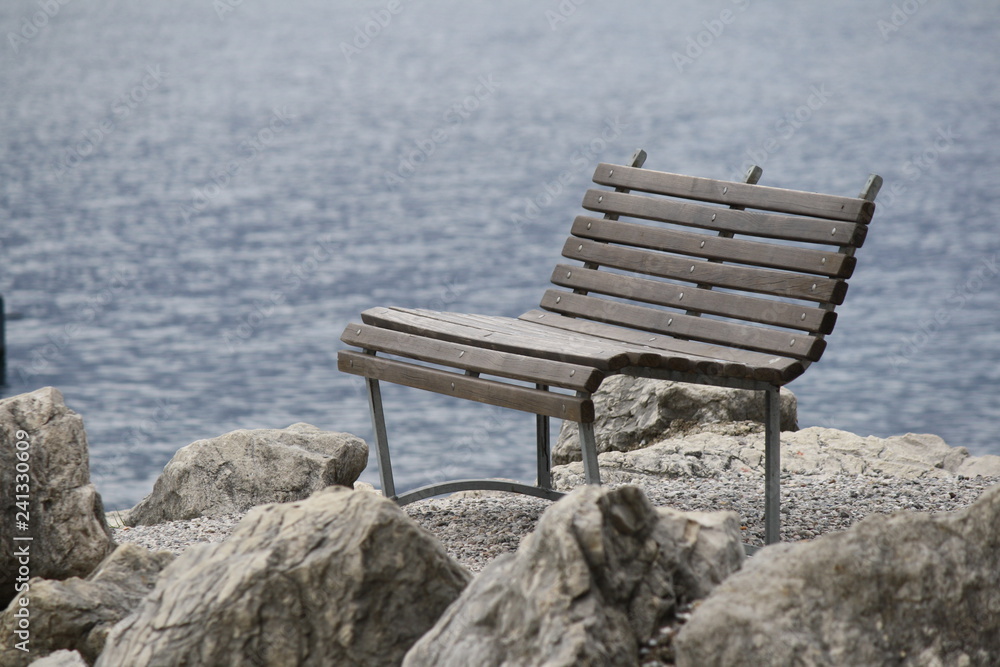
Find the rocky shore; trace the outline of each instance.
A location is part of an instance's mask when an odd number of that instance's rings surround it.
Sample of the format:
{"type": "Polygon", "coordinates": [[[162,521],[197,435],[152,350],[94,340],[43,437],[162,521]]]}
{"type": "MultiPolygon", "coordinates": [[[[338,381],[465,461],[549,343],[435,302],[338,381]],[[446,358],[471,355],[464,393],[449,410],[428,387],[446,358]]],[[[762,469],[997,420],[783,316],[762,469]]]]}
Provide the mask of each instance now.
{"type": "Polygon", "coordinates": [[[565,427],[555,448],[554,484],[569,495],[557,503],[509,494],[469,492],[398,507],[357,479],[367,460],[367,444],[353,436],[297,424],[285,429],[238,431],[183,447],[165,468],[149,497],[130,511],[105,514],[87,471],[87,446],[82,421],[51,388],[0,401],[2,532],[31,543],[29,567],[15,539],[0,542],[0,665],[408,665],[725,665],[810,664],[995,665],[1000,657],[1000,456],[975,457],[928,434],[876,439],[824,428],[797,430],[794,394],[782,394],[782,543],[745,557],[746,546],[762,545],[763,435],[757,398],[745,392],[616,378],[598,395],[602,417],[596,424],[604,487],[585,487],[571,427],[565,427]],[[33,521],[26,528],[14,522],[18,441],[29,442],[33,521]]]}

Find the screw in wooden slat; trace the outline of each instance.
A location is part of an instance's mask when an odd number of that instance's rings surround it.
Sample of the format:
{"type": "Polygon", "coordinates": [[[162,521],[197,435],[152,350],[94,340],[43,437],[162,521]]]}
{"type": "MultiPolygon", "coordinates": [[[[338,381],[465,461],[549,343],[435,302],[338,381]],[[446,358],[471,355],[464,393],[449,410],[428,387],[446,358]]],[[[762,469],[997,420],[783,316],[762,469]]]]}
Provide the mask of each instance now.
{"type": "Polygon", "coordinates": [[[689,273],[693,273],[695,269],[695,267],[696,266],[692,265],[689,270],[689,273]]]}
{"type": "Polygon", "coordinates": [[[684,294],[685,293],[681,292],[679,294],[678,300],[682,300],[684,298],[684,294]]]}
{"type": "Polygon", "coordinates": [[[592,227],[592,223],[588,222],[586,226],[586,227],[589,231],[592,227]]]}
{"type": "Polygon", "coordinates": [[[602,203],[603,201],[603,195],[602,195],[598,197],[598,203],[602,203]]]}
{"type": "Polygon", "coordinates": [[[570,272],[569,270],[566,275],[567,278],[570,278],[572,274],[571,270],[570,272]]]}
{"type": "Polygon", "coordinates": [[[555,301],[557,304],[561,302],[561,297],[557,297],[555,301]]]}
{"type": "Polygon", "coordinates": [[[717,216],[716,212],[715,214],[714,212],[711,217],[711,221],[715,221],[717,216]]]}
{"type": "Polygon", "coordinates": [[[822,258],[821,259],[821,264],[825,265],[827,263],[827,259],[828,258],[824,257],[822,258]]]}
{"type": "Polygon", "coordinates": [[[609,176],[612,176],[614,172],[614,170],[612,169],[610,170],[609,171],[609,176]]]}
{"type": "Polygon", "coordinates": [[[465,351],[464,350],[459,352],[459,358],[463,357],[465,353],[465,351]]]}
{"type": "Polygon", "coordinates": [[[792,347],[795,345],[796,341],[794,338],[790,340],[789,346],[792,347]]]}
{"type": "Polygon", "coordinates": [[[728,191],[728,186],[725,186],[723,189],[723,194],[726,194],[728,191]]]}
{"type": "Polygon", "coordinates": [[[699,246],[700,248],[704,248],[706,243],[705,241],[701,241],[699,246]]]}
{"type": "Polygon", "coordinates": [[[356,334],[359,335],[363,332],[361,331],[363,330],[359,329],[357,331],[356,329],[356,334]]]}
{"type": "Polygon", "coordinates": [[[577,370],[572,370],[571,369],[570,374],[571,377],[575,375],[576,371],[577,370]]]}
{"type": "Polygon", "coordinates": [[[837,228],[835,227],[833,227],[831,231],[831,235],[835,235],[837,231],[837,228]]]}
{"type": "Polygon", "coordinates": [[[450,385],[451,389],[454,390],[455,388],[455,384],[453,381],[450,385]]]}
{"type": "Polygon", "coordinates": [[[804,321],[806,319],[807,315],[806,313],[802,313],[800,317],[800,320],[804,321]]]}
{"type": "Polygon", "coordinates": [[[653,342],[657,339],[654,337],[653,337],[649,339],[649,342],[653,342]]]}
{"type": "Polygon", "coordinates": [[[581,244],[579,245],[578,246],[578,251],[582,251],[583,247],[583,245],[581,244]]]}
{"type": "Polygon", "coordinates": [[[668,326],[672,325],[673,319],[674,318],[669,318],[667,323],[667,327],[668,326]]]}
{"type": "Polygon", "coordinates": [[[817,283],[813,283],[810,288],[811,291],[815,291],[817,287],[817,283]]]}

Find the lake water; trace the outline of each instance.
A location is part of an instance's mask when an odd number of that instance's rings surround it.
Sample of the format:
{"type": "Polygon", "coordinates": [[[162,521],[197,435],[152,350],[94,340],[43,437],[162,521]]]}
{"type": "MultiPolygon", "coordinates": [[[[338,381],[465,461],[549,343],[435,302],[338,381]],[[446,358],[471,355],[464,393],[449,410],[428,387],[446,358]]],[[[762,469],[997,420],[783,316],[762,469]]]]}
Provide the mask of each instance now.
{"type": "MultiPolygon", "coordinates": [[[[625,161],[638,146],[648,150],[648,168],[736,179],[752,160],[764,166],[762,183],[855,196],[871,171],[887,182],[845,306],[823,361],[789,387],[800,397],[800,422],[878,435],[928,431],[980,454],[1000,454],[998,209],[1000,205],[1000,6],[994,0],[791,2],[535,2],[228,0],[45,2],[6,0],[0,6],[0,291],[7,301],[8,383],[4,396],[55,385],[86,421],[95,482],[110,508],[130,506],[147,493],[164,463],[184,444],[239,428],[282,427],[300,421],[372,438],[362,382],[335,370],[340,330],[364,308],[392,304],[514,316],[536,306],[597,160],[625,161]],[[511,224],[533,201],[539,209],[526,225],[511,224]],[[572,180],[566,188],[551,187],[566,171],[572,180]]],[[[533,479],[533,418],[389,386],[384,390],[399,489],[447,476],[493,475],[533,479]]],[[[374,461],[362,479],[378,483],[374,461]]]]}

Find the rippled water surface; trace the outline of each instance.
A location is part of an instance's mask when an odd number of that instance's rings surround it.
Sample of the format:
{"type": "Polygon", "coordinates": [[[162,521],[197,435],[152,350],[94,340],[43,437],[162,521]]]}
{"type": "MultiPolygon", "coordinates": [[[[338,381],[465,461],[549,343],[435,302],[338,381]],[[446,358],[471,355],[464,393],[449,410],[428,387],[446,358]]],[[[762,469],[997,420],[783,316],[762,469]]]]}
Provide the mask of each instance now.
{"type": "MultiPolygon", "coordinates": [[[[52,384],[86,420],[95,480],[109,507],[130,506],[148,492],[161,467],[181,445],[238,428],[279,427],[302,421],[371,438],[362,382],[335,370],[339,333],[364,307],[402,305],[514,316],[537,305],[596,161],[626,159],[637,146],[649,152],[648,168],[736,179],[751,160],[765,167],[762,183],[855,195],[871,171],[886,177],[875,220],[825,358],[790,388],[800,396],[800,424],[833,426],[864,434],[934,432],[977,453],[1000,453],[994,427],[1000,417],[998,211],[1000,88],[1000,7],[993,1],[940,3],[644,2],[399,2],[182,0],[140,3],[110,0],[62,4],[50,17],[37,2],[6,0],[0,7],[0,194],[1,291],[8,309],[8,396],[52,384]],[[532,202],[539,208],[524,226],[510,222],[532,202]]],[[[446,476],[494,475],[532,479],[532,418],[410,390],[385,388],[399,488],[446,476]]],[[[363,479],[377,481],[374,463],[363,479]]]]}

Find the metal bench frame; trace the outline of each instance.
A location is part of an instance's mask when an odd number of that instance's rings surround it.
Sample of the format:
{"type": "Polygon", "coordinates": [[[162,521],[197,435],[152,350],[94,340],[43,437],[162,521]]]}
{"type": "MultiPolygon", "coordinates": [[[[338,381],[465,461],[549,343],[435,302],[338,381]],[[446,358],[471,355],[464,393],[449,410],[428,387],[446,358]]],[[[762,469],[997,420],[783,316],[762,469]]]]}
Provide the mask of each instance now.
{"type": "Polygon", "coordinates": [[[365,376],[383,493],[402,505],[436,495],[466,490],[500,490],[555,500],[564,494],[552,488],[549,419],[554,416],[578,422],[585,483],[600,484],[592,395],[605,377],[615,374],[761,391],[765,399],[765,543],[780,540],[780,387],[800,375],[822,352],[854,266],[854,252],[863,242],[882,178],[871,174],[857,199],[758,186],[761,168],[752,166],[741,184],[640,169],[647,155],[639,149],[626,165],[598,164],[593,182],[615,189],[587,191],[584,208],[605,213],[603,220],[578,216],[562,255],[584,262],[581,267],[556,266],[552,283],[573,291],[548,290],[539,309],[512,319],[399,309],[371,309],[362,314],[364,324],[349,323],[340,340],[362,349],[339,351],[339,370],[365,376]],[[398,495],[395,490],[379,381],[382,380],[536,414],[537,478],[536,485],[493,479],[465,479],[432,484],[398,495]],[[700,280],[642,266],[652,256],[701,258],[698,275],[729,262],[732,274],[766,282],[787,277],[791,287],[727,284],[732,278],[700,280]],[[648,297],[652,285],[643,274],[667,279],[662,288],[689,290],[691,297],[726,302],[722,310],[682,309],[683,291],[668,297],[648,297]],[[710,239],[733,239],[736,234],[824,244],[838,249],[827,252],[771,244],[711,241],[723,251],[702,250],[710,239]],[[620,216],[656,221],[665,221],[718,232],[718,237],[656,231],[657,227],[618,222],[620,216]],[[620,260],[589,256],[587,252],[606,253],[622,247],[631,254],[620,260]],[[818,220],[832,226],[830,241],[815,239],[818,220]],[[789,298],[769,300],[771,310],[758,314],[759,294],[789,298]],[[655,208],[663,195],[674,206],[666,217],[655,208]],[[752,295],[714,292],[706,298],[713,286],[750,291],[752,295]],[[631,271],[623,277],[595,270],[606,265],[631,271]],[[733,212],[716,226],[716,213],[750,210],[746,219],[733,212]],[[759,228],[741,228],[745,220],[771,226],[766,234],[759,228]],[[639,310],[604,296],[641,302],[639,310]],[[789,319],[792,308],[802,311],[802,325],[789,319]],[[778,347],[779,334],[790,338],[787,352],[778,347]],[[674,308],[650,315],[650,304],[674,308]],[[706,312],[727,317],[693,321],[706,312]],[[675,317],[686,331],[671,332],[675,317]],[[622,324],[621,319],[638,318],[639,325],[622,324]],[[556,383],[573,394],[550,391],[556,383]],[[479,377],[481,372],[499,376],[499,381],[479,377]],[[379,351],[405,360],[376,357],[379,351]],[[648,290],[643,301],[632,290],[648,290]],[[533,382],[535,389],[508,381],[533,382]],[[621,283],[613,288],[593,280],[621,283]],[[782,225],[807,231],[784,232],[782,225]],[[734,323],[734,316],[756,327],[734,323]],[[633,190],[654,196],[633,197],[633,190]],[[822,265],[801,267],[814,259],[822,265]]]}

